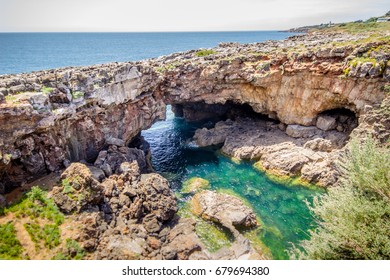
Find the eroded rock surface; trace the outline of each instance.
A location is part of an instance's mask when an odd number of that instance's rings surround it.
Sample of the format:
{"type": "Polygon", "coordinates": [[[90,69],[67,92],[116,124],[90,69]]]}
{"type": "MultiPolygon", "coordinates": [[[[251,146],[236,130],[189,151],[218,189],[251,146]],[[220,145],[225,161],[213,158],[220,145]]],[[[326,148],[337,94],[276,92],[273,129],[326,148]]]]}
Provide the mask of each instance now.
{"type": "MultiPolygon", "coordinates": [[[[73,67],[23,74],[0,76],[0,169],[1,179],[8,191],[35,177],[61,169],[71,162],[83,160],[93,164],[101,150],[110,145],[125,146],[143,129],[150,127],[156,121],[164,118],[165,104],[172,104],[183,116],[193,120],[228,114],[227,103],[245,104],[255,111],[280,121],[294,137],[311,137],[320,130],[327,131],[335,126],[331,110],[348,109],[358,117],[363,113],[366,105],[373,106],[380,103],[385,96],[384,87],[388,81],[388,49],[380,47],[388,44],[385,33],[367,43],[368,34],[344,34],[330,33],[295,36],[285,40],[251,44],[221,44],[213,49],[214,54],[202,57],[191,51],[133,63],[114,63],[84,67],[73,67]],[[374,58],[378,63],[365,62],[362,57],[374,58]]],[[[342,122],[348,120],[336,119],[336,131],[346,132],[342,122]]],[[[223,141],[223,136],[208,135],[216,143],[223,141]]],[[[106,169],[106,177],[111,173],[106,169]]]]}
{"type": "Polygon", "coordinates": [[[249,207],[245,206],[241,200],[231,195],[220,193],[213,191],[206,190],[196,194],[192,199],[192,209],[195,214],[207,220],[210,220],[221,224],[230,230],[235,236],[239,236],[239,234],[235,227],[243,227],[250,228],[258,225],[255,214],[253,212],[249,207]]]}

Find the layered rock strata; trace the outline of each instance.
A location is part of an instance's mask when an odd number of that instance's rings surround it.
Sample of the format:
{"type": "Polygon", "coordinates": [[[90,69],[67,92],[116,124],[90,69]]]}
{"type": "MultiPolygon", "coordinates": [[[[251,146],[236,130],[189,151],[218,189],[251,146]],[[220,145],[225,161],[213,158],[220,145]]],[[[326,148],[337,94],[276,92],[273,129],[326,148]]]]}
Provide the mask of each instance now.
{"type": "Polygon", "coordinates": [[[127,145],[141,130],[147,128],[155,121],[164,118],[165,104],[180,106],[189,118],[197,119],[211,114],[209,109],[206,114],[193,113],[206,107],[190,105],[195,103],[212,104],[224,104],[228,102],[249,105],[255,112],[264,114],[287,125],[317,126],[326,130],[333,129],[334,124],[326,118],[318,118],[322,113],[336,109],[347,109],[359,116],[367,105],[378,104],[384,98],[386,86],[390,79],[388,40],[387,33],[373,35],[367,34],[311,34],[291,37],[285,40],[242,45],[233,43],[221,44],[212,50],[211,55],[203,56],[195,50],[134,63],[115,63],[85,67],[65,68],[24,74],[0,76],[0,134],[0,166],[2,181],[7,189],[17,186],[32,177],[58,170],[74,161],[85,160],[91,163],[95,161],[100,151],[117,140],[127,145]]]}

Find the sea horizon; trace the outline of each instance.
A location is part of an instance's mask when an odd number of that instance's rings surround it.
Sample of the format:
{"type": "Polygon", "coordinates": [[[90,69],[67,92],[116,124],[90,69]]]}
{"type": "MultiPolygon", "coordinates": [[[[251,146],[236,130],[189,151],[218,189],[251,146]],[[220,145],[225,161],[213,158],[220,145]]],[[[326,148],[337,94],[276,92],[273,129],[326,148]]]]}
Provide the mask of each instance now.
{"type": "Polygon", "coordinates": [[[258,43],[270,40],[282,40],[297,33],[283,31],[263,30],[261,31],[175,31],[153,32],[0,32],[0,75],[6,75],[48,70],[59,68],[83,66],[120,62],[138,61],[196,49],[216,47],[219,43],[234,42],[245,44],[250,43],[258,43]]]}

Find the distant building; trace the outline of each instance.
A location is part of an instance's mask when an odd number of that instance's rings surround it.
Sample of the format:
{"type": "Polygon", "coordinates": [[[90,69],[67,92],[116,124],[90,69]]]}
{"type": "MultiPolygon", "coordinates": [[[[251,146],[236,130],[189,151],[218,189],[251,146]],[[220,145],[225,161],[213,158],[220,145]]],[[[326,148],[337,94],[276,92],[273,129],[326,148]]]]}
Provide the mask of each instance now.
{"type": "Polygon", "coordinates": [[[379,18],[378,17],[377,22],[389,22],[390,21],[390,17],[381,17],[383,18],[379,18]]]}

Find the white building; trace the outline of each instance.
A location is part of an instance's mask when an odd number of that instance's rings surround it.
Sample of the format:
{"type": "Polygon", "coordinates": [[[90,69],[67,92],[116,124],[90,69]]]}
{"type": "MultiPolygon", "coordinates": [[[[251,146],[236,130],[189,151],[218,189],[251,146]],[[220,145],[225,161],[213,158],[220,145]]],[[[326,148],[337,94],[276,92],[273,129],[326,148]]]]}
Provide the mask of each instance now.
{"type": "Polygon", "coordinates": [[[379,18],[378,17],[377,22],[389,22],[390,21],[390,17],[381,17],[383,18],[379,18]]]}

